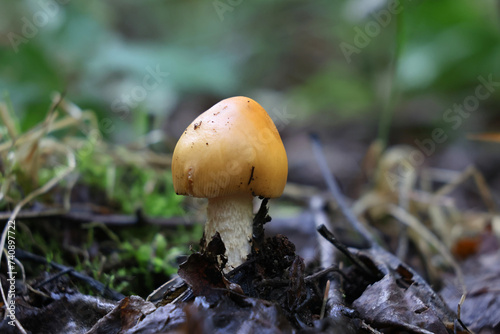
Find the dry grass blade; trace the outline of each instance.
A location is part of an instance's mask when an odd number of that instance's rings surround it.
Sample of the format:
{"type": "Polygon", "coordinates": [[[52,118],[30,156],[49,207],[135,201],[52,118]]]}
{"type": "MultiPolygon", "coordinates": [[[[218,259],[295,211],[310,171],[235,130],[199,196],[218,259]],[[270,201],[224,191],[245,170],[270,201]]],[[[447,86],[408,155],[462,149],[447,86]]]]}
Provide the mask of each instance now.
{"type": "MultiPolygon", "coordinates": [[[[27,143],[34,143],[46,135],[53,132],[76,126],[80,126],[86,122],[89,122],[89,128],[94,129],[98,129],[98,122],[94,113],[90,111],[81,111],[78,107],[63,99],[60,94],[56,94],[53,100],[48,113],[44,121],[25,133],[21,135],[12,136],[10,129],[9,132],[11,139],[0,144],[0,153],[27,143]],[[55,110],[59,106],[69,108],[71,112],[67,111],[67,109],[63,109],[68,115],[58,120],[59,113],[55,110]]],[[[2,109],[0,104],[0,111],[2,109]]]]}
{"type": "Polygon", "coordinates": [[[328,298],[330,290],[330,280],[328,280],[326,284],[324,295],[322,303],[322,305],[320,313],[320,319],[323,319],[324,317],[326,306],[326,305],[328,298]]]}
{"type": "Polygon", "coordinates": [[[312,147],[318,164],[324,179],[341,212],[355,230],[363,237],[370,247],[379,247],[373,235],[369,232],[368,228],[360,222],[349,207],[336,181],[333,177],[323,152],[321,143],[318,137],[314,135],[311,135],[312,147]]]}
{"type": "Polygon", "coordinates": [[[439,189],[434,193],[434,199],[438,200],[438,198],[450,193],[452,191],[457,188],[457,186],[461,184],[470,177],[473,178],[477,186],[483,200],[486,205],[491,212],[497,211],[496,205],[492,195],[481,173],[473,166],[469,166],[466,170],[455,177],[453,181],[445,185],[439,189]]]}
{"type": "Polygon", "coordinates": [[[434,247],[436,248],[441,255],[452,267],[455,272],[462,295],[461,302],[457,307],[459,308],[465,299],[467,293],[462,270],[451,254],[448,248],[424,225],[415,217],[401,208],[389,203],[388,208],[389,213],[402,222],[406,224],[420,235],[425,240],[434,247]]]}
{"type": "Polygon", "coordinates": [[[453,257],[446,246],[423,224],[414,216],[409,213],[405,210],[397,206],[392,204],[388,204],[387,207],[388,211],[391,215],[399,220],[411,228],[418,233],[421,237],[438,250],[438,251],[457,273],[457,276],[461,284],[463,284],[463,276],[460,268],[458,264],[453,257]]]}
{"type": "Polygon", "coordinates": [[[2,102],[0,102],[0,117],[5,125],[6,127],[10,137],[13,138],[17,137],[18,134],[15,125],[15,123],[10,114],[8,108],[6,104],[2,102]]]}

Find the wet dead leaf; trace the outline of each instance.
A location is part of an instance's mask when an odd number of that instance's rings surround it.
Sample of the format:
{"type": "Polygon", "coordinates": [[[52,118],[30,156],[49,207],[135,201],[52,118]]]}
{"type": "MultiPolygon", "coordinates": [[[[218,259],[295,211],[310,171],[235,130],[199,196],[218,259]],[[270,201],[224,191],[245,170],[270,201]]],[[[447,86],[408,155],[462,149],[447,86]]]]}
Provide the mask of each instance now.
{"type": "Polygon", "coordinates": [[[153,312],[156,309],[152,303],[144,301],[141,297],[135,296],[131,296],[123,299],[120,302],[114,309],[96,323],[86,334],[98,334],[119,333],[136,325],[138,321],[148,314],[153,312]]]}
{"type": "MultiPolygon", "coordinates": [[[[461,320],[474,331],[477,333],[492,333],[500,331],[500,251],[496,251],[479,255],[470,258],[463,263],[462,268],[464,275],[464,280],[468,293],[466,298],[461,308],[461,320]]],[[[456,308],[460,299],[460,292],[456,287],[453,279],[448,279],[444,288],[441,292],[444,299],[450,308],[456,308]]]]}
{"type": "MultiPolygon", "coordinates": [[[[46,334],[63,333],[84,334],[100,319],[113,309],[114,303],[97,297],[78,294],[52,295],[54,300],[47,304],[40,307],[36,307],[28,304],[21,298],[16,298],[16,317],[22,324],[25,329],[31,333],[46,334]]],[[[17,328],[8,324],[9,318],[0,323],[0,333],[9,334],[19,333],[17,328]]]]}
{"type": "Polygon", "coordinates": [[[406,289],[399,287],[396,281],[392,275],[386,275],[383,279],[368,287],[360,297],[354,301],[353,306],[360,314],[362,318],[378,327],[396,327],[414,333],[424,333],[447,334],[448,332],[445,326],[433,309],[427,305],[414,293],[414,289],[410,288],[406,289]]]}
{"type": "Polygon", "coordinates": [[[196,297],[194,301],[189,303],[170,304],[160,307],[132,328],[128,329],[124,334],[154,333],[183,333],[187,334],[196,333],[295,333],[287,318],[283,314],[278,306],[273,303],[253,298],[244,298],[238,302],[228,296],[222,296],[217,302],[212,304],[204,297],[196,297]]]}

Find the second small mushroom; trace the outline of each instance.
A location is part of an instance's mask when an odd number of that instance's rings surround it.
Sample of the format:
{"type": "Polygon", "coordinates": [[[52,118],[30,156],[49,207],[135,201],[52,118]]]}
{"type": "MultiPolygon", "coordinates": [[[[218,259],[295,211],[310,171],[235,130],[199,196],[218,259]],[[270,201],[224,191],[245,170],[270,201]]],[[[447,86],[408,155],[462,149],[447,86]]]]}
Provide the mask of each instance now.
{"type": "Polygon", "coordinates": [[[252,198],[256,196],[267,198],[279,197],[283,191],[287,180],[288,164],[285,149],[275,125],[265,110],[256,102],[249,98],[240,96],[222,100],[195,119],[186,129],[175,147],[172,164],[173,184],[177,194],[198,197],[208,198],[207,217],[204,233],[207,243],[218,231],[226,248],[226,255],[228,259],[226,271],[233,269],[245,261],[251,250],[253,211],[252,198]]]}

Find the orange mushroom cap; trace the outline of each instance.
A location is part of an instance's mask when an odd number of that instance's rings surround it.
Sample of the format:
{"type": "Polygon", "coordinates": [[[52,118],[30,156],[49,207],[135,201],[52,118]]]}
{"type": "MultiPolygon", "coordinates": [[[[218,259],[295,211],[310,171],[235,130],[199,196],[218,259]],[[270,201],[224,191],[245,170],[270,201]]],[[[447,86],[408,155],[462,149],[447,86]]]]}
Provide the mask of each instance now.
{"type": "Polygon", "coordinates": [[[288,163],[285,149],[275,125],[265,110],[255,101],[246,97],[239,96],[226,99],[221,101],[200,115],[187,127],[174,149],[172,165],[172,171],[174,188],[177,194],[208,198],[227,196],[246,193],[267,198],[279,197],[282,193],[286,183],[288,170],[288,163]]]}

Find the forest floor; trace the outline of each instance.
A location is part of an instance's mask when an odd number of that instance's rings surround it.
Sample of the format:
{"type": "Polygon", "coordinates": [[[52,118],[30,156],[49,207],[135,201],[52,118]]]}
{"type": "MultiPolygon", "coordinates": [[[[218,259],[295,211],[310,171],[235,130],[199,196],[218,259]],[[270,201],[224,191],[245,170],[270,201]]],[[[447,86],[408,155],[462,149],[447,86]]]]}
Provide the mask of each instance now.
{"type": "MultiPolygon", "coordinates": [[[[18,148],[20,162],[37,155],[37,162],[17,170],[15,181],[3,180],[15,190],[24,189],[22,202],[7,207],[0,214],[5,223],[3,237],[5,248],[1,261],[0,275],[3,291],[1,333],[455,333],[500,333],[500,219],[497,202],[500,174],[494,157],[475,157],[458,162],[465,168],[447,169],[447,162],[468,155],[462,149],[450,148],[432,157],[424,164],[416,164],[415,155],[425,153],[409,146],[393,145],[384,149],[380,143],[355,142],[345,129],[345,136],[326,127],[310,137],[308,127],[284,134],[285,147],[289,147],[290,171],[289,182],[281,199],[257,201],[252,252],[246,262],[228,273],[224,272],[219,260],[226,250],[223,241],[216,235],[204,250],[198,247],[202,232],[203,206],[199,200],[190,198],[183,201],[154,192],[148,211],[171,204],[170,215],[162,217],[136,208],[123,213],[123,199],[149,196],[142,193],[136,194],[130,178],[139,177],[149,181],[150,174],[132,169],[122,175],[121,197],[109,198],[109,186],[100,187],[90,178],[78,177],[49,159],[65,159],[64,149],[53,143],[46,147],[32,144],[46,134],[42,132],[25,140],[28,146],[18,148]],[[60,172],[50,174],[28,193],[21,174],[45,164],[60,172]],[[183,214],[174,211],[183,206],[183,214]]],[[[93,154],[141,169],[145,161],[156,168],[168,164],[168,156],[138,148],[120,148],[101,145],[93,148],[93,154]]],[[[96,170],[93,156],[87,167],[100,180],[114,170],[96,170]]],[[[4,176],[9,174],[9,162],[3,158],[1,166],[4,176]]],[[[156,179],[155,189],[164,189],[169,182],[156,179]]],[[[82,143],[64,142],[82,149],[82,143]]],[[[349,128],[359,130],[360,124],[351,124],[349,128]]],[[[69,157],[67,166],[76,163],[69,157]]]]}

